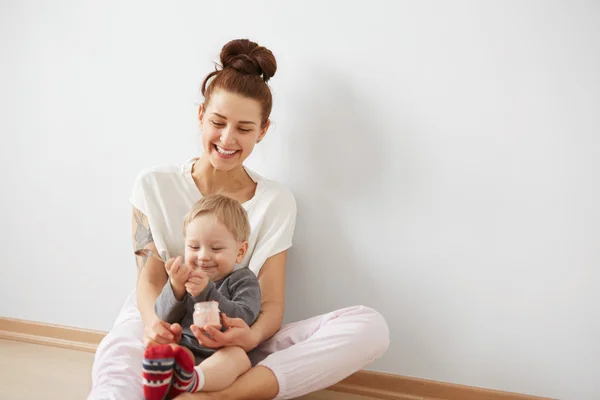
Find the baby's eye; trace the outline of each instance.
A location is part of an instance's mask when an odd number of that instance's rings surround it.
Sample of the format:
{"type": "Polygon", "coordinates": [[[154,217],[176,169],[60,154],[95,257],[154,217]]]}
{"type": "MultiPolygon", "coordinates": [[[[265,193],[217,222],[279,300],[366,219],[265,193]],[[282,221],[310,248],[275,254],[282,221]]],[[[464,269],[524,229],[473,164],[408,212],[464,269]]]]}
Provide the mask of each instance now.
{"type": "Polygon", "coordinates": [[[187,246],[191,249],[193,250],[197,250],[200,248],[196,246],[187,246]]]}
{"type": "Polygon", "coordinates": [[[217,247],[213,247],[213,251],[218,251],[223,250],[223,248],[217,247]]]}

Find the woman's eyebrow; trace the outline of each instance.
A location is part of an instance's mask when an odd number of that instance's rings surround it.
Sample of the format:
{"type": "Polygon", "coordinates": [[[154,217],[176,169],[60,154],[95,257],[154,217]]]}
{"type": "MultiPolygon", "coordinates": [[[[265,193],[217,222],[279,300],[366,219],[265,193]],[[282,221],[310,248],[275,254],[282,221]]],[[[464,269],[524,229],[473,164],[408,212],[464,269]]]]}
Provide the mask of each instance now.
{"type": "MultiPolygon", "coordinates": [[[[256,125],[256,123],[252,121],[238,121],[239,123],[248,124],[252,124],[256,125]]],[[[211,114],[218,116],[218,117],[226,120],[228,119],[224,116],[220,114],[214,112],[211,114]]]]}

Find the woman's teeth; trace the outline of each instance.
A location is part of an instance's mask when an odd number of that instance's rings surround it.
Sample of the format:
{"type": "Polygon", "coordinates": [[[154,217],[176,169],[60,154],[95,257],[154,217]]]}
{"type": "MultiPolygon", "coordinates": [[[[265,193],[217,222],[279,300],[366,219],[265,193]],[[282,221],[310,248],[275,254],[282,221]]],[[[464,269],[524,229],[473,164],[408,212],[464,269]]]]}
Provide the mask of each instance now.
{"type": "Polygon", "coordinates": [[[226,150],[222,148],[217,145],[215,145],[216,148],[218,152],[224,155],[230,155],[234,154],[237,150],[226,150]]]}

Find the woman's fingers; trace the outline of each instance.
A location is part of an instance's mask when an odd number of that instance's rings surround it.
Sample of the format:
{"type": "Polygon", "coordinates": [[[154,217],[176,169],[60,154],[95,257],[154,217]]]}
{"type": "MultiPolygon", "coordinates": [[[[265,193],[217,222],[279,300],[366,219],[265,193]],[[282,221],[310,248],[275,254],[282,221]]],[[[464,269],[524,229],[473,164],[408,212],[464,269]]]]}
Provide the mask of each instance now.
{"type": "Polygon", "coordinates": [[[171,325],[170,326],[170,332],[173,334],[174,338],[174,342],[178,344],[181,339],[182,333],[182,327],[179,323],[175,323],[171,325]]]}
{"type": "Polygon", "coordinates": [[[244,328],[248,327],[248,326],[244,320],[240,318],[232,318],[228,317],[225,313],[221,313],[222,317],[223,325],[228,328],[244,328]]]}
{"type": "Polygon", "coordinates": [[[193,324],[190,328],[195,337],[197,338],[201,345],[210,348],[218,348],[223,347],[223,344],[212,338],[206,335],[206,331],[202,328],[199,328],[193,324]]]}
{"type": "Polygon", "coordinates": [[[225,345],[228,343],[228,339],[226,334],[217,329],[216,327],[212,326],[205,326],[204,329],[208,334],[212,338],[217,342],[223,344],[221,345],[225,345]]]}
{"type": "MultiPolygon", "coordinates": [[[[201,345],[206,346],[205,339],[209,339],[205,337],[203,330],[194,325],[192,325],[191,324],[190,329],[201,345]]],[[[211,347],[209,346],[207,346],[207,347],[211,347]]]]}
{"type": "Polygon", "coordinates": [[[153,330],[155,331],[157,335],[164,338],[168,340],[173,340],[174,336],[173,335],[170,331],[170,324],[164,321],[160,320],[156,320],[152,325],[153,330]]]}
{"type": "Polygon", "coordinates": [[[145,327],[145,336],[150,340],[158,344],[165,344],[173,342],[173,335],[167,328],[162,325],[154,325],[145,327]]]}

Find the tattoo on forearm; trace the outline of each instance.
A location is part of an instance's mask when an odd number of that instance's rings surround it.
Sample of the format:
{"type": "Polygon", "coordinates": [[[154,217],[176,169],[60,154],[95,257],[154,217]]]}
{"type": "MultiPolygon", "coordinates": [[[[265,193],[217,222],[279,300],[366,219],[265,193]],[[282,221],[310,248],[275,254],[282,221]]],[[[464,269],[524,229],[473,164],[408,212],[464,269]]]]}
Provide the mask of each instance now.
{"type": "MultiPolygon", "coordinates": [[[[135,250],[143,249],[145,246],[154,241],[149,225],[148,218],[139,211],[140,210],[135,210],[134,213],[135,228],[134,237],[134,242],[135,250]]],[[[147,257],[145,256],[137,256],[136,259],[138,270],[139,271],[146,265],[147,257]]]]}

